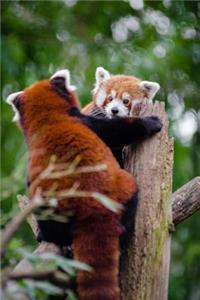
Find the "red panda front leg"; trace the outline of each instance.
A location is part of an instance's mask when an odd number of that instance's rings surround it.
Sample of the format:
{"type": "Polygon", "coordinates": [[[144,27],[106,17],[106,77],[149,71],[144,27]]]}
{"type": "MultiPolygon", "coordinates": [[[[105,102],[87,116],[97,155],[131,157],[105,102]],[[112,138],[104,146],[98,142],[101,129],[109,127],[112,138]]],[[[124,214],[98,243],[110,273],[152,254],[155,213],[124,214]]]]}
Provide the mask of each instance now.
{"type": "Polygon", "coordinates": [[[83,115],[77,108],[74,108],[70,114],[75,117],[79,118],[83,123],[93,131],[106,143],[108,147],[123,147],[142,140],[153,135],[158,132],[162,129],[162,123],[160,119],[156,116],[137,117],[115,118],[110,119],[83,115]]]}
{"type": "Polygon", "coordinates": [[[73,247],[74,259],[86,263],[92,267],[92,272],[80,271],[78,272],[77,277],[79,300],[119,300],[119,285],[118,281],[119,263],[119,237],[122,232],[122,228],[116,216],[102,216],[98,218],[89,218],[78,224],[75,228],[72,247],[73,247]]]}

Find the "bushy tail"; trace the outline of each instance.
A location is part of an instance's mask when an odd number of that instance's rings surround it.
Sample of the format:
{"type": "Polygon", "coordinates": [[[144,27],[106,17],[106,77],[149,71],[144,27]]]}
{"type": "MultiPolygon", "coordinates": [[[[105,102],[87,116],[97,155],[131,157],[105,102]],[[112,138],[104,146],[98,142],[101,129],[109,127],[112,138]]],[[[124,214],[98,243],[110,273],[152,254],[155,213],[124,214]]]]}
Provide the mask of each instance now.
{"type": "Polygon", "coordinates": [[[104,216],[99,218],[98,220],[90,218],[77,226],[74,234],[73,243],[73,251],[75,259],[86,263],[92,267],[93,271],[89,272],[83,271],[79,271],[77,275],[78,292],[79,300],[119,300],[119,288],[118,277],[119,267],[119,236],[121,233],[121,226],[115,217],[110,219],[104,216]]]}

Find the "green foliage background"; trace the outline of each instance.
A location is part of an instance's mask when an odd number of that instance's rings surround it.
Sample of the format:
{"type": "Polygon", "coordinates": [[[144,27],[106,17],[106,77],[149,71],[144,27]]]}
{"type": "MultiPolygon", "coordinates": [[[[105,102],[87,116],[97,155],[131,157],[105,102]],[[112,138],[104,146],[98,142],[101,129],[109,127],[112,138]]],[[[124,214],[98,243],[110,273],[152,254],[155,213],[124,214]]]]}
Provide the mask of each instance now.
{"type": "MultiPolygon", "coordinates": [[[[165,102],[170,118],[170,134],[175,137],[175,154],[173,186],[175,190],[194,177],[200,174],[200,137],[198,131],[200,112],[199,88],[200,84],[200,46],[199,42],[200,32],[199,22],[200,10],[200,3],[196,1],[145,1],[143,9],[135,10],[134,1],[87,1],[66,0],[62,1],[2,1],[2,99],[5,99],[10,92],[18,91],[39,79],[46,78],[59,68],[67,68],[71,71],[73,84],[77,85],[82,105],[86,104],[91,98],[90,92],[93,87],[95,70],[97,66],[103,66],[114,74],[121,73],[134,75],[146,80],[158,81],[162,87],[156,98],[165,102]]],[[[199,234],[200,222],[199,213],[179,226],[173,236],[171,271],[169,293],[169,300],[195,300],[200,298],[200,239],[199,234]]],[[[26,166],[26,148],[21,133],[11,121],[13,114],[10,108],[2,101],[2,158],[1,162],[2,174],[2,221],[3,225],[17,212],[16,193],[25,193],[26,166]]],[[[15,265],[20,257],[14,250],[23,246],[34,247],[35,243],[28,225],[24,224],[20,229],[15,238],[10,244],[5,264],[15,265]]]]}

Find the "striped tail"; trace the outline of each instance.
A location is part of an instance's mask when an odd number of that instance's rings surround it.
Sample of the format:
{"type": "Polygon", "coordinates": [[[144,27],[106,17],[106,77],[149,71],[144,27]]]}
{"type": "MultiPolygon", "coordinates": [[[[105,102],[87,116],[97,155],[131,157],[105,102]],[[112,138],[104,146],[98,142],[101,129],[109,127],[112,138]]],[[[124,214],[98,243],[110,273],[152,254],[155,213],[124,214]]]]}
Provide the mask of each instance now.
{"type": "Polygon", "coordinates": [[[92,267],[93,271],[89,272],[83,271],[78,271],[77,278],[79,300],[119,300],[119,285],[118,281],[119,265],[119,236],[122,231],[121,226],[116,219],[106,218],[104,215],[104,218],[92,219],[85,221],[76,228],[73,240],[73,251],[75,260],[78,260],[86,263],[92,267]]]}

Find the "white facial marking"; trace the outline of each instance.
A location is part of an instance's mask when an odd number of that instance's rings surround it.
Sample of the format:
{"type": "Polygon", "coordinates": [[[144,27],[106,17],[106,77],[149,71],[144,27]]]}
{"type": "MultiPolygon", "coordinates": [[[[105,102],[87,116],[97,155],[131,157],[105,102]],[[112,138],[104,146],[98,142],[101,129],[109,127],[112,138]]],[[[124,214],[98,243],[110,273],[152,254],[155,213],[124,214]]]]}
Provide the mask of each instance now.
{"type": "Polygon", "coordinates": [[[140,81],[140,86],[142,89],[143,90],[147,93],[147,98],[151,100],[152,100],[157,92],[160,88],[160,85],[158,83],[154,82],[146,81],[142,81],[141,83],[140,81]]]}
{"type": "Polygon", "coordinates": [[[98,93],[97,91],[96,99],[95,101],[97,106],[99,107],[103,107],[102,106],[106,98],[106,91],[105,93],[104,89],[99,89],[98,93]]]}
{"type": "Polygon", "coordinates": [[[127,117],[129,114],[129,110],[123,103],[121,99],[114,99],[105,106],[105,112],[108,118],[111,118],[115,116],[122,117],[127,117]],[[112,110],[114,109],[116,109],[119,111],[115,114],[113,114],[112,110]]]}
{"type": "Polygon", "coordinates": [[[130,94],[128,92],[124,92],[122,95],[122,99],[129,99],[130,101],[131,97],[130,94]]]}
{"type": "Polygon", "coordinates": [[[65,85],[66,89],[70,91],[74,91],[76,90],[76,86],[72,85],[70,85],[70,74],[69,70],[65,69],[61,70],[60,70],[56,72],[53,76],[51,76],[50,80],[58,77],[61,77],[65,79],[65,85]]]}
{"type": "Polygon", "coordinates": [[[110,96],[112,96],[114,98],[115,97],[117,92],[115,90],[111,90],[110,96]]]}
{"type": "Polygon", "coordinates": [[[132,105],[133,107],[141,103],[142,103],[142,99],[134,99],[132,103],[132,105]]]}
{"type": "Polygon", "coordinates": [[[19,92],[13,93],[8,96],[6,100],[7,103],[12,106],[12,108],[14,112],[15,113],[13,118],[12,121],[15,122],[19,121],[20,117],[19,111],[18,111],[13,102],[16,98],[16,97],[24,92],[21,91],[19,92]]]}

